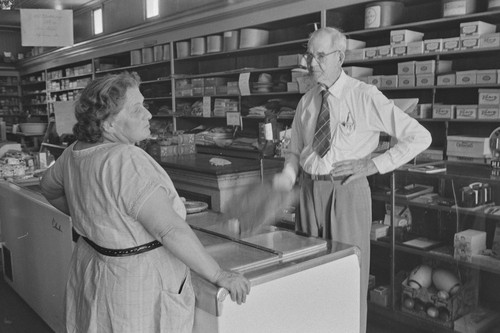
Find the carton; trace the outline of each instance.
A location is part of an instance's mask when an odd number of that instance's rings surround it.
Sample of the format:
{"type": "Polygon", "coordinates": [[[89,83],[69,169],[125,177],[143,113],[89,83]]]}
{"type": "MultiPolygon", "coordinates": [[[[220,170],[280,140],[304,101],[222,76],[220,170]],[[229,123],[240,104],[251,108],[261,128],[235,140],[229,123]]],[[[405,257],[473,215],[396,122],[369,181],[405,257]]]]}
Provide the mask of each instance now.
{"type": "Polygon", "coordinates": [[[480,137],[458,136],[447,136],[447,155],[452,156],[457,156],[477,158],[483,158],[489,156],[490,152],[488,143],[489,141],[489,137],[480,137]]]}
{"type": "Polygon", "coordinates": [[[481,105],[495,106],[499,106],[500,104],[500,89],[479,89],[479,94],[478,103],[481,105]]]}
{"type": "Polygon", "coordinates": [[[414,87],[415,85],[416,78],[414,74],[403,75],[399,74],[401,75],[398,75],[398,87],[414,87]]]}
{"type": "Polygon", "coordinates": [[[453,119],[455,116],[455,105],[448,105],[443,104],[439,105],[434,105],[432,118],[435,119],[453,119]]]}
{"type": "Polygon", "coordinates": [[[474,49],[475,49],[479,48],[480,40],[479,36],[462,36],[464,37],[460,37],[460,46],[461,50],[474,49]]]}
{"type": "Polygon", "coordinates": [[[398,85],[398,75],[385,75],[381,77],[381,87],[384,88],[396,88],[398,85]]]}
{"type": "Polygon", "coordinates": [[[416,42],[412,42],[407,44],[407,53],[408,55],[419,54],[423,54],[424,52],[424,43],[423,41],[420,41],[416,42]]]}
{"type": "Polygon", "coordinates": [[[453,86],[456,84],[456,74],[452,73],[454,74],[443,74],[438,76],[437,79],[437,85],[440,86],[446,85],[453,86]]]}
{"type": "Polygon", "coordinates": [[[477,70],[476,75],[476,84],[496,84],[497,80],[497,70],[493,69],[491,70],[477,70]]]}
{"type": "Polygon", "coordinates": [[[459,85],[465,85],[476,84],[477,76],[477,71],[475,70],[471,70],[467,71],[457,71],[456,74],[456,84],[459,85]]]}
{"type": "Polygon", "coordinates": [[[472,229],[469,229],[456,233],[454,237],[454,259],[467,262],[472,262],[473,255],[480,254],[482,250],[486,249],[486,232],[472,229]]]}
{"type": "Polygon", "coordinates": [[[496,25],[488,23],[481,21],[474,21],[472,22],[464,22],[460,23],[460,36],[477,36],[490,33],[494,33],[496,30],[496,25]]]}
{"type": "Polygon", "coordinates": [[[370,301],[386,308],[389,304],[390,295],[390,291],[389,286],[379,286],[369,291],[371,292],[370,293],[370,301]]]}
{"type": "Polygon", "coordinates": [[[451,38],[444,38],[443,41],[442,51],[445,52],[451,51],[455,51],[460,49],[460,37],[453,37],[451,38]]]}
{"type": "Polygon", "coordinates": [[[348,75],[355,78],[360,77],[364,77],[373,75],[373,68],[365,67],[351,66],[347,66],[349,67],[343,67],[344,72],[348,75]]]}
{"type": "Polygon", "coordinates": [[[403,56],[407,54],[407,45],[395,45],[393,46],[392,47],[392,55],[395,56],[403,56]]]}
{"type": "Polygon", "coordinates": [[[435,78],[434,74],[419,74],[417,75],[416,76],[416,86],[433,86],[435,82],[435,78]]]}
{"type": "Polygon", "coordinates": [[[482,48],[496,48],[500,47],[500,33],[494,33],[490,34],[480,35],[479,47],[482,48]]]}
{"type": "Polygon", "coordinates": [[[456,119],[477,119],[478,107],[478,105],[457,105],[456,108],[456,119]]]}
{"type": "Polygon", "coordinates": [[[493,107],[483,106],[480,105],[478,109],[478,119],[485,119],[496,120],[500,119],[500,110],[498,106],[497,107],[493,107]]]}
{"type": "Polygon", "coordinates": [[[364,59],[373,59],[377,57],[378,53],[378,48],[376,47],[372,47],[370,48],[365,48],[364,51],[364,59]]]}
{"type": "Polygon", "coordinates": [[[434,39],[424,40],[423,43],[423,53],[427,53],[440,52],[442,49],[442,39],[440,38],[438,39],[434,39]]]}
{"type": "Polygon", "coordinates": [[[350,50],[361,49],[365,47],[366,46],[366,42],[349,38],[347,38],[346,43],[346,50],[350,50]]]}
{"type": "Polygon", "coordinates": [[[409,61],[405,62],[401,62],[397,64],[398,66],[398,74],[415,74],[415,67],[416,61],[409,61]]]}
{"type": "Polygon", "coordinates": [[[390,41],[391,45],[396,45],[405,44],[411,42],[420,41],[423,39],[424,33],[419,32],[406,29],[401,29],[403,30],[392,30],[390,33],[390,41]]]}
{"type": "Polygon", "coordinates": [[[293,54],[289,55],[283,55],[278,57],[278,67],[298,66],[300,65],[303,55],[299,54],[293,54]]]}
{"type": "Polygon", "coordinates": [[[389,45],[383,45],[385,46],[380,46],[377,48],[377,52],[376,57],[379,58],[383,58],[392,56],[392,47],[389,45]]]}

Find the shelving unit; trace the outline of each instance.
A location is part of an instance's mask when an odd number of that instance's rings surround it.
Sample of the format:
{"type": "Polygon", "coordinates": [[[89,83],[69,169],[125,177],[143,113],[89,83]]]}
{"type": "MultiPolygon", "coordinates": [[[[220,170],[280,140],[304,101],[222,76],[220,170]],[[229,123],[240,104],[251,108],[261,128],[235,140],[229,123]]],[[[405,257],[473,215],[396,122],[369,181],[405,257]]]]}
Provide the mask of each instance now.
{"type": "Polygon", "coordinates": [[[19,83],[20,83],[18,71],[13,68],[7,67],[0,67],[0,116],[6,123],[8,129],[10,129],[13,123],[17,123],[20,118],[22,118],[22,112],[20,94],[20,88],[19,83]]]}
{"type": "MultiPolygon", "coordinates": [[[[293,67],[278,67],[278,57],[282,55],[301,54],[305,51],[308,38],[315,25],[340,27],[351,38],[365,41],[368,47],[390,45],[390,30],[408,29],[423,32],[424,39],[443,38],[459,36],[460,22],[480,21],[500,25],[500,10],[486,11],[487,0],[478,0],[477,12],[457,17],[440,18],[441,1],[429,0],[404,0],[407,14],[403,23],[375,29],[364,29],[364,12],[367,1],[325,2],[324,9],[286,15],[269,16],[255,24],[246,19],[236,25],[232,22],[231,31],[249,28],[269,30],[268,44],[247,48],[181,57],[177,52],[177,43],[214,34],[223,34],[228,28],[220,25],[203,35],[198,34],[205,29],[196,27],[166,41],[159,31],[156,35],[144,30],[144,41],[137,41],[137,35],[131,35],[130,44],[122,42],[128,36],[119,36],[108,46],[97,42],[93,53],[87,50],[77,57],[74,51],[69,52],[68,61],[62,66],[54,59],[48,64],[57,63],[43,68],[38,64],[23,75],[21,84],[23,110],[31,115],[47,114],[51,99],[67,92],[64,88],[54,91],[46,87],[53,83],[60,83],[64,80],[74,81],[81,76],[49,78],[48,73],[91,63],[91,72],[82,77],[88,78],[126,71],[137,72],[142,80],[141,88],[147,106],[153,116],[152,129],[160,133],[191,129],[201,125],[208,127],[226,127],[226,117],[213,115],[215,99],[224,98],[236,101],[242,117],[243,134],[258,139],[260,124],[271,120],[266,117],[249,116],[249,108],[264,104],[271,99],[279,99],[294,109],[302,94],[288,91],[252,92],[248,94],[198,93],[194,96],[186,96],[179,90],[181,82],[218,77],[237,82],[244,74],[248,83],[256,82],[263,73],[270,74],[273,81],[279,81],[281,75],[289,82],[293,67]],[[205,116],[182,112],[184,106],[205,101],[210,107],[205,116]],[[164,56],[138,60],[138,51],[162,46],[164,56]],[[155,37],[159,42],[151,42],[155,37]]],[[[488,279],[498,284],[499,270],[458,262],[448,255],[410,248],[390,239],[372,241],[371,273],[377,277],[377,285],[390,285],[392,297],[389,307],[383,307],[370,303],[370,311],[401,320],[417,322],[432,331],[444,331],[448,329],[437,323],[403,312],[401,306],[398,273],[410,269],[425,258],[479,271],[482,279],[488,279]]],[[[453,60],[453,70],[484,69],[500,68],[497,60],[500,53],[500,47],[407,55],[345,62],[345,66],[373,67],[375,75],[397,74],[397,63],[414,60],[453,60]]],[[[390,194],[391,177],[387,175],[371,177],[374,219],[384,219],[386,204],[411,206],[411,210],[432,212],[437,225],[451,225],[443,239],[450,246],[450,234],[464,229],[453,224],[458,217],[491,224],[493,219],[485,213],[462,211],[448,207],[396,200],[390,194]],[[383,187],[383,193],[376,192],[383,187]]],[[[485,85],[431,86],[404,88],[378,88],[390,98],[420,98],[420,103],[477,104],[478,88],[500,89],[499,83],[485,85]]],[[[418,119],[433,135],[433,146],[446,152],[447,135],[489,135],[493,129],[500,125],[500,120],[418,119]]],[[[479,181],[490,182],[497,188],[500,183],[497,179],[490,180],[488,167],[472,168],[472,173],[450,173],[423,176],[406,171],[396,171],[392,184],[400,185],[410,182],[406,177],[416,176],[421,182],[435,184],[436,189],[450,187],[451,183],[460,181],[469,182],[479,181]]],[[[197,146],[199,152],[249,158],[259,158],[260,151],[214,146],[197,146]]],[[[499,299],[488,302],[488,293],[499,295],[498,290],[491,290],[489,284],[483,281],[480,285],[479,300],[483,303],[492,303],[496,311],[500,312],[499,299]]],[[[290,127],[293,117],[275,117],[277,129],[290,127]]],[[[224,16],[222,20],[230,21],[224,16]]]]}

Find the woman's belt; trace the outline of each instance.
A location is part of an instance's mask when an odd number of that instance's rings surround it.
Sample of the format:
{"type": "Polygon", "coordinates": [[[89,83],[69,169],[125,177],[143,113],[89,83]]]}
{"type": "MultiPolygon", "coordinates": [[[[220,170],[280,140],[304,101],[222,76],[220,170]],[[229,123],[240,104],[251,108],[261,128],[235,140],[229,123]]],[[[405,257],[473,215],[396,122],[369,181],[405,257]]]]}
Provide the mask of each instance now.
{"type": "Polygon", "coordinates": [[[340,181],[345,179],[349,176],[335,176],[335,177],[330,174],[320,174],[322,175],[314,174],[310,174],[302,170],[302,175],[303,173],[304,178],[313,180],[314,181],[340,181]]]}
{"type": "Polygon", "coordinates": [[[156,240],[139,246],[123,249],[110,249],[102,247],[93,242],[85,237],[81,236],[89,245],[102,255],[118,257],[134,255],[146,252],[157,248],[162,246],[162,243],[156,240]]]}

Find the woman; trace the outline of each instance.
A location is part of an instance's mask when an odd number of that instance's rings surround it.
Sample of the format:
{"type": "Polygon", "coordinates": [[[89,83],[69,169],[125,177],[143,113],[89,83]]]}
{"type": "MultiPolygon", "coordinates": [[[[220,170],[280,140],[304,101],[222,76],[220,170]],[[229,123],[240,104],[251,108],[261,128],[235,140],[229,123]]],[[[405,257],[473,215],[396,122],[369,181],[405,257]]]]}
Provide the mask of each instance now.
{"type": "Polygon", "coordinates": [[[77,141],[67,148],[53,166],[46,171],[41,183],[43,193],[49,202],[64,213],[71,215],[75,231],[80,235],[72,256],[66,293],[66,328],[68,332],[191,332],[194,318],[194,295],[191,283],[190,268],[209,281],[229,290],[233,301],[243,304],[250,289],[250,282],[241,275],[224,271],[206,251],[185,221],[186,210],[166,172],[146,153],[134,144],[150,136],[149,123],[151,115],[143,105],[143,97],[139,90],[140,78],[135,74],[124,73],[96,79],[85,88],[75,105],[76,124],[73,129],[77,141]]]}

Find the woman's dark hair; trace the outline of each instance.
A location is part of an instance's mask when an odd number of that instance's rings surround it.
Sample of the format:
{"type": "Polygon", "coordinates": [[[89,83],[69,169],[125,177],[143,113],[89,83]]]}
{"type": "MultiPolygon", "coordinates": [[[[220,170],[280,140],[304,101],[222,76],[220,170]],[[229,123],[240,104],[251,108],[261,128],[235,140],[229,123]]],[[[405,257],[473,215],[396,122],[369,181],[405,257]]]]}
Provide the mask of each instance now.
{"type": "Polygon", "coordinates": [[[124,72],[119,74],[105,76],[94,80],[87,85],[75,103],[75,115],[77,122],[73,128],[73,132],[77,140],[92,143],[100,142],[102,139],[102,122],[111,115],[116,114],[122,109],[125,102],[125,96],[128,89],[140,86],[140,79],[137,73],[124,72]]]}

